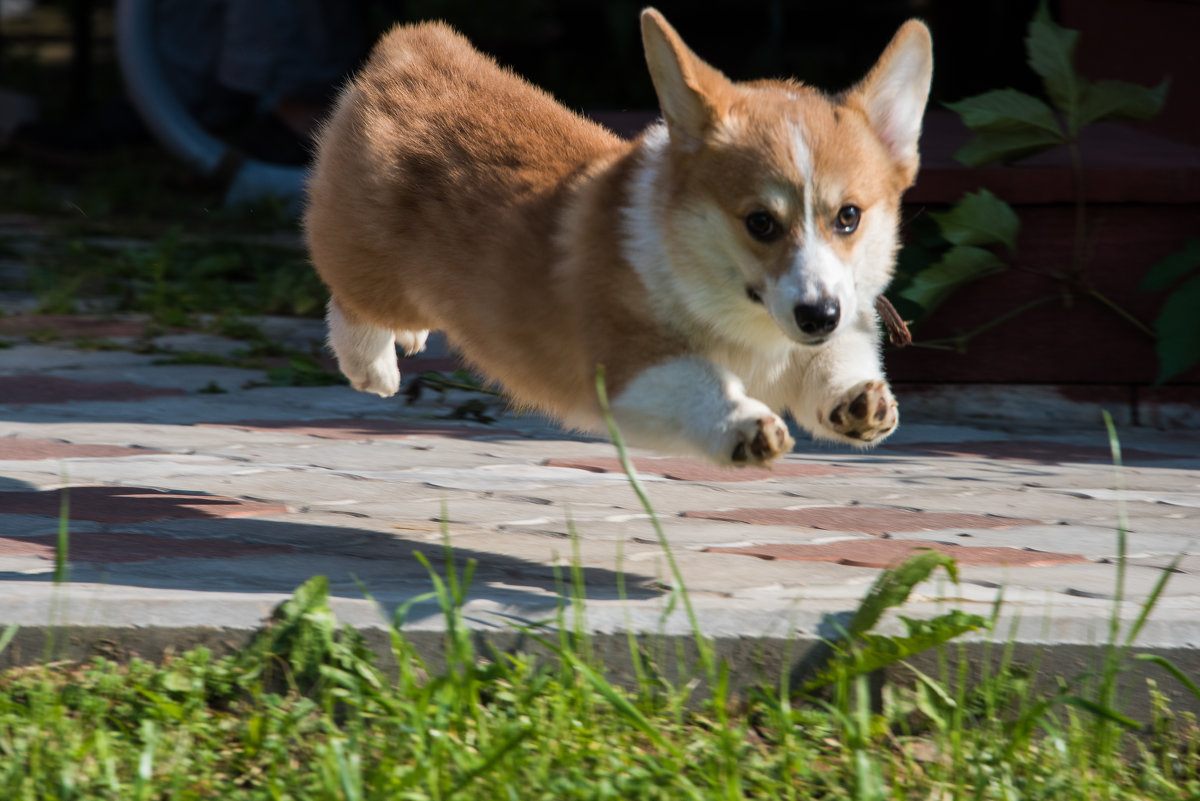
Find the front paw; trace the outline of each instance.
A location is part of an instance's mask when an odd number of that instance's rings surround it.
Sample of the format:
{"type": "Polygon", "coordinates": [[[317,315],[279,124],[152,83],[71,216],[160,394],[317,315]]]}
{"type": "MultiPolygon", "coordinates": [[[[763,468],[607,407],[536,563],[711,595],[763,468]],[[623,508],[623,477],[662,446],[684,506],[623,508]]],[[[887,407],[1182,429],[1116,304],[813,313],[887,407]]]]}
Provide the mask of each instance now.
{"type": "Polygon", "coordinates": [[[783,420],[768,410],[767,413],[754,418],[741,420],[733,426],[726,441],[725,453],[730,463],[735,466],[763,466],[791,451],[795,444],[783,420]]]}
{"type": "Polygon", "coordinates": [[[873,443],[889,435],[898,425],[898,404],[884,380],[869,380],[857,385],[827,405],[825,409],[818,412],[818,419],[825,428],[842,438],[863,444],[873,443]]]}

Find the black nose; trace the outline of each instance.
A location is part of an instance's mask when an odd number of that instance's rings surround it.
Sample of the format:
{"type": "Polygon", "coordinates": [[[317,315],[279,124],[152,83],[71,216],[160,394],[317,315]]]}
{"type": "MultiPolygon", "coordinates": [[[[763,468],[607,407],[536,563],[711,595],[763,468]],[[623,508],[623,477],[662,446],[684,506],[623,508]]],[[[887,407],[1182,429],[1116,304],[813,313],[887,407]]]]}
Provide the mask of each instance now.
{"type": "Polygon", "coordinates": [[[829,334],[836,328],[840,319],[840,306],[836,298],[827,300],[820,300],[814,303],[801,303],[796,306],[794,312],[795,318],[801,331],[809,336],[829,334]]]}

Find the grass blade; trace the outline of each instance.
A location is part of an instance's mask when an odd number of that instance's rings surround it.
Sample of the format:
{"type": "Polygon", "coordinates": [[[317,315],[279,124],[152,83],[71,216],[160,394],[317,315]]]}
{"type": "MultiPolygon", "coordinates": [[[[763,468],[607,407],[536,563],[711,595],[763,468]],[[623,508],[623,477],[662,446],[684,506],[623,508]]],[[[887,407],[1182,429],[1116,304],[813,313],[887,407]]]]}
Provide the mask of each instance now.
{"type": "Polygon", "coordinates": [[[0,635],[0,654],[2,654],[8,647],[15,636],[19,628],[19,624],[15,623],[10,623],[0,635]]]}
{"type": "Polygon", "coordinates": [[[1135,730],[1143,728],[1142,724],[1122,714],[1111,708],[1090,699],[1075,695],[1065,695],[1060,698],[1062,703],[1088,712],[1099,718],[1116,723],[1128,729],[1135,730]]]}
{"type": "Polygon", "coordinates": [[[666,740],[655,726],[620,692],[610,683],[573,653],[537,635],[530,633],[532,639],[556,654],[590,685],[603,696],[608,703],[631,725],[662,749],[679,757],[678,749],[666,740]]]}
{"type": "Polygon", "coordinates": [[[674,748],[665,740],[660,733],[630,701],[606,680],[595,671],[569,652],[559,652],[573,668],[581,676],[603,696],[615,710],[631,724],[664,750],[675,752],[674,748]]]}
{"type": "Polygon", "coordinates": [[[60,508],[55,553],[54,584],[60,584],[67,580],[69,567],[69,489],[66,485],[66,476],[64,471],[63,480],[64,485],[60,494],[60,508]]]}
{"type": "Polygon", "coordinates": [[[1169,660],[1159,655],[1149,654],[1138,654],[1135,658],[1139,660],[1146,661],[1156,664],[1171,675],[1181,683],[1200,701],[1200,687],[1169,660]]]}
{"type": "Polygon", "coordinates": [[[1156,605],[1171,577],[1176,571],[1181,555],[1177,555],[1162,572],[1155,584],[1150,594],[1141,606],[1138,616],[1127,633],[1124,646],[1125,651],[1132,647],[1152,611],[1156,605]]]}
{"type": "Polygon", "coordinates": [[[716,684],[716,666],[711,644],[703,635],[695,610],[686,591],[682,575],[668,541],[647,494],[637,475],[613,416],[606,391],[604,366],[598,364],[595,382],[598,399],[613,443],[617,450],[620,463],[635,493],[649,517],[658,542],[663,551],[675,584],[672,600],[679,598],[683,603],[696,644],[699,657],[712,686],[716,684]]]}
{"type": "Polygon", "coordinates": [[[461,790],[465,788],[478,777],[486,773],[506,755],[534,732],[533,727],[525,727],[506,740],[498,747],[479,765],[469,770],[447,793],[447,797],[453,796],[461,790]]]}

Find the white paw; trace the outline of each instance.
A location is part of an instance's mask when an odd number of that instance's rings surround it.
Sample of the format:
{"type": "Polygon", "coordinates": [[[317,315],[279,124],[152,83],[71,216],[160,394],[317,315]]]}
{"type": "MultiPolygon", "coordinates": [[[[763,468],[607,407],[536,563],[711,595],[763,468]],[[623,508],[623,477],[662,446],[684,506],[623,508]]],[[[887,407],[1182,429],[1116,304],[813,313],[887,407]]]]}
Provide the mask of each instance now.
{"type": "Polygon", "coordinates": [[[836,434],[837,438],[851,441],[857,444],[866,444],[879,441],[894,431],[899,422],[898,405],[886,383],[882,380],[869,380],[855,386],[845,393],[826,404],[824,408],[818,411],[818,420],[824,428],[836,434]]]}
{"type": "Polygon", "coordinates": [[[792,450],[794,443],[783,420],[764,405],[753,401],[740,406],[737,417],[729,420],[723,434],[718,452],[712,456],[716,462],[738,466],[761,466],[766,465],[792,450]]]}
{"type": "MultiPolygon", "coordinates": [[[[367,324],[351,322],[346,316],[342,307],[332,298],[328,307],[329,344],[337,358],[340,369],[355,389],[385,397],[393,396],[399,389],[400,377],[396,356],[394,332],[367,324]]],[[[406,332],[414,337],[412,344],[416,344],[416,337],[420,337],[420,344],[424,343],[424,332],[406,332]]]]}
{"type": "Polygon", "coordinates": [[[378,358],[368,363],[357,365],[340,364],[342,371],[356,390],[375,394],[381,397],[390,397],[398,392],[400,384],[400,372],[394,355],[378,358]]]}

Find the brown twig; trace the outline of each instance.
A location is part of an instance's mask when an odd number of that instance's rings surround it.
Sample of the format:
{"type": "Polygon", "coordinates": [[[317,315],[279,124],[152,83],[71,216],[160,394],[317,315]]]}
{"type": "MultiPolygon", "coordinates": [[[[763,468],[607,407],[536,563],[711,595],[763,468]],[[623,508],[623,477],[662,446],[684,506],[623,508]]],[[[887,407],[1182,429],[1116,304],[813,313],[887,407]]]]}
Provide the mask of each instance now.
{"type": "Polygon", "coordinates": [[[875,305],[886,330],[888,334],[889,342],[895,347],[904,347],[912,343],[912,336],[905,321],[901,317],[886,296],[880,295],[876,300],[875,305]]]}

